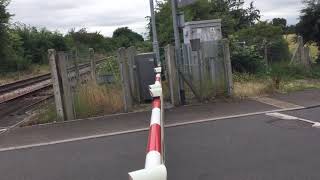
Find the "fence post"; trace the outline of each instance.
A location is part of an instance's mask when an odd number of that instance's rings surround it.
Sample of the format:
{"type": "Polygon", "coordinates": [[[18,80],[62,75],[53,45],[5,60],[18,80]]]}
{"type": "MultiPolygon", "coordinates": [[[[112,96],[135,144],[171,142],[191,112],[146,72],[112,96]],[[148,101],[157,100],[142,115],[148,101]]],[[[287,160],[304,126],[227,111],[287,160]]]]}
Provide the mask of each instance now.
{"type": "Polygon", "coordinates": [[[222,40],[223,46],[224,63],[225,69],[225,76],[227,81],[227,85],[228,95],[231,96],[233,95],[233,83],[232,68],[230,54],[229,44],[229,40],[225,39],[222,40]]]}
{"type": "Polygon", "coordinates": [[[180,99],[179,88],[178,71],[176,67],[175,60],[175,48],[171,45],[167,45],[165,48],[165,59],[167,64],[167,68],[169,85],[170,92],[171,102],[174,106],[177,106],[181,104],[180,99]]]}
{"type": "Polygon", "coordinates": [[[298,63],[300,64],[304,64],[304,57],[305,59],[304,51],[303,38],[302,36],[298,36],[298,52],[299,54],[298,59],[298,63]]]}
{"type": "Polygon", "coordinates": [[[78,63],[78,54],[77,50],[74,50],[72,54],[73,54],[73,60],[75,71],[76,80],[76,84],[78,85],[80,81],[80,73],[78,63]]]}
{"type": "Polygon", "coordinates": [[[269,65],[268,54],[268,43],[266,42],[264,46],[264,60],[266,64],[267,69],[269,65]]]}
{"type": "Polygon", "coordinates": [[[135,61],[136,51],[135,47],[130,47],[127,49],[128,59],[129,76],[131,91],[131,93],[135,101],[140,102],[140,94],[138,82],[138,79],[136,71],[136,66],[135,61]]]}
{"type": "Polygon", "coordinates": [[[126,52],[125,48],[120,48],[118,51],[118,61],[120,69],[120,72],[122,84],[123,93],[124,105],[124,111],[127,112],[131,111],[133,106],[132,97],[130,87],[129,73],[128,66],[126,58],[126,52]]]}
{"type": "Polygon", "coordinates": [[[96,79],[96,64],[94,56],[94,50],[93,48],[89,48],[89,54],[91,69],[91,78],[95,83],[96,79]]]}
{"type": "Polygon", "coordinates": [[[311,64],[310,49],[310,48],[306,46],[304,47],[303,48],[303,53],[304,51],[303,56],[304,54],[303,60],[302,62],[305,68],[308,69],[310,68],[311,64]]]}
{"type": "Polygon", "coordinates": [[[63,52],[58,52],[57,60],[58,64],[58,72],[60,79],[61,77],[62,93],[63,107],[65,115],[64,121],[65,120],[71,120],[75,119],[75,116],[73,104],[73,95],[72,95],[69,81],[67,69],[66,60],[66,54],[63,52]]]}
{"type": "Polygon", "coordinates": [[[65,118],[63,107],[62,93],[61,90],[62,90],[61,83],[59,83],[60,79],[59,81],[58,69],[57,71],[58,67],[56,56],[56,51],[53,49],[49,49],[48,51],[48,55],[50,67],[51,73],[51,77],[53,85],[54,96],[56,108],[57,114],[57,119],[60,120],[64,120],[65,118]]]}

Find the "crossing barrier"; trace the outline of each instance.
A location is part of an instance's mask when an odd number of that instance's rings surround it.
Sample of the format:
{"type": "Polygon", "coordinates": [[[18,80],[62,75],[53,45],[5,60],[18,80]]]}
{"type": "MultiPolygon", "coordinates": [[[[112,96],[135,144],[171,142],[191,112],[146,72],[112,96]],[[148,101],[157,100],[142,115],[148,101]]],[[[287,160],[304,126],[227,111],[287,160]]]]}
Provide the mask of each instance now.
{"type": "Polygon", "coordinates": [[[145,169],[129,173],[129,180],[167,180],[167,170],[165,166],[164,135],[164,123],[163,121],[164,117],[163,98],[161,80],[161,67],[158,68],[155,68],[156,77],[155,84],[149,86],[150,90],[150,93],[153,98],[152,107],[152,112],[149,133],[149,137],[148,141],[146,158],[145,165],[145,169]]]}

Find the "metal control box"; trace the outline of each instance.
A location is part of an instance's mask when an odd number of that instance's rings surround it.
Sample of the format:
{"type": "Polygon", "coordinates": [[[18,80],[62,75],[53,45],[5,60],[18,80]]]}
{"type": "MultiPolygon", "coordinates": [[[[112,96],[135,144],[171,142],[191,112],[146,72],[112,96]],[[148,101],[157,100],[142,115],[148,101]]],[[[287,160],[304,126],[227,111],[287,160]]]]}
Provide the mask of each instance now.
{"type": "Polygon", "coordinates": [[[193,40],[200,40],[200,43],[214,41],[221,40],[222,38],[221,19],[215,19],[215,20],[195,21],[190,22],[186,22],[183,29],[184,37],[184,44],[192,44],[190,43],[195,41],[193,40]]]}
{"type": "Polygon", "coordinates": [[[155,58],[155,54],[153,53],[142,53],[144,54],[139,54],[135,56],[135,60],[136,68],[137,75],[139,80],[139,85],[138,83],[140,94],[140,99],[143,101],[147,101],[152,100],[149,89],[149,85],[150,85],[154,84],[155,78],[155,74],[154,69],[156,65],[155,58]]]}

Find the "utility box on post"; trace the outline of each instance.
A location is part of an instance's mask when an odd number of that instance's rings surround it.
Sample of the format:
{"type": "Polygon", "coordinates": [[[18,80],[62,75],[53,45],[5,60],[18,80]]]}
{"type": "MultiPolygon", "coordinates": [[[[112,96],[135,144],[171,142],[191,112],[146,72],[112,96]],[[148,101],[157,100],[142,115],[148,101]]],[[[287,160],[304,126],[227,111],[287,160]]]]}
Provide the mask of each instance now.
{"type": "Polygon", "coordinates": [[[139,81],[139,85],[140,97],[141,101],[148,101],[152,100],[152,98],[150,94],[149,87],[150,84],[154,84],[155,79],[154,78],[154,69],[156,65],[155,58],[155,54],[153,53],[142,53],[144,54],[139,54],[135,56],[136,71],[138,76],[139,81]]]}
{"type": "Polygon", "coordinates": [[[216,19],[214,20],[197,21],[187,22],[185,23],[183,31],[184,35],[184,44],[189,44],[196,41],[192,41],[194,40],[200,40],[200,43],[214,41],[220,40],[222,39],[221,20],[222,19],[216,19]]]}

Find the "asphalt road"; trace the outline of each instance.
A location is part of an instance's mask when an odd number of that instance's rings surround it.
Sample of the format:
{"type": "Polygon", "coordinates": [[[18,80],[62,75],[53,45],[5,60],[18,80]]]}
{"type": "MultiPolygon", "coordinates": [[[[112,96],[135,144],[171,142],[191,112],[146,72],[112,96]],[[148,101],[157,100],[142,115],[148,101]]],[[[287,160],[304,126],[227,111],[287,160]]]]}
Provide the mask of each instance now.
{"type": "MultiPolygon", "coordinates": [[[[312,128],[310,124],[296,121],[285,121],[262,115],[257,115],[243,118],[239,118],[166,128],[167,166],[170,180],[212,180],[216,179],[223,180],[320,180],[320,159],[319,155],[320,149],[319,139],[320,135],[320,129],[312,128]]],[[[25,149],[0,152],[0,180],[7,180],[127,180],[127,172],[143,168],[145,156],[145,149],[147,141],[147,132],[134,133],[73,142],[25,149]]],[[[293,112],[305,117],[316,118],[320,112],[320,108],[293,112]]]]}

